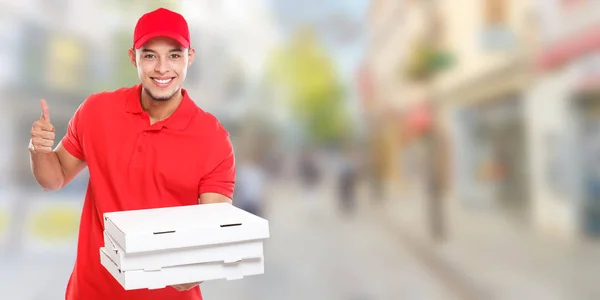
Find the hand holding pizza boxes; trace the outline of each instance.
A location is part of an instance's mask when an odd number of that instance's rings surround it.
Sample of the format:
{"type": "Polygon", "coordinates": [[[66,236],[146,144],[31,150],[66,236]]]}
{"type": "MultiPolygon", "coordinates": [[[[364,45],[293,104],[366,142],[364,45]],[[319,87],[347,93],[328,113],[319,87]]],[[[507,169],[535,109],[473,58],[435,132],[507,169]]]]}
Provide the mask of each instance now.
{"type": "Polygon", "coordinates": [[[100,248],[101,263],[126,290],[149,288],[154,289],[180,284],[220,279],[231,280],[264,273],[263,241],[269,237],[269,226],[268,221],[226,203],[198,205],[104,213],[104,247],[100,248]]]}

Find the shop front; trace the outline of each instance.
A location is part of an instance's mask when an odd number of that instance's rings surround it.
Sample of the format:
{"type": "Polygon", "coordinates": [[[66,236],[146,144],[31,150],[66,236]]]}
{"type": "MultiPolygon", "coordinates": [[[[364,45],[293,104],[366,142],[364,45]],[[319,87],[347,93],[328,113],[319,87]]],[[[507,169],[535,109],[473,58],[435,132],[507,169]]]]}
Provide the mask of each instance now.
{"type": "Polygon", "coordinates": [[[515,91],[514,95],[510,94],[485,101],[479,104],[458,107],[455,119],[458,139],[456,144],[457,150],[457,164],[456,179],[459,197],[467,207],[492,208],[497,208],[520,220],[527,220],[530,212],[529,180],[527,170],[528,153],[526,142],[526,120],[523,114],[523,99],[521,94],[515,91]]]}
{"type": "Polygon", "coordinates": [[[495,212],[518,224],[529,225],[531,217],[531,192],[528,168],[530,154],[527,142],[527,119],[524,114],[527,88],[531,79],[526,67],[527,55],[514,55],[508,59],[489,68],[485,71],[473,76],[465,76],[465,79],[452,85],[439,87],[436,96],[440,104],[440,113],[443,126],[449,129],[451,162],[451,190],[452,203],[460,210],[486,211],[495,212]]]}
{"type": "Polygon", "coordinates": [[[600,236],[600,164],[598,160],[600,131],[600,54],[600,24],[597,20],[599,16],[600,2],[594,1],[579,1],[571,6],[565,7],[558,5],[548,6],[541,16],[543,21],[541,31],[543,38],[541,48],[535,60],[536,71],[538,79],[531,89],[528,100],[527,115],[531,122],[529,129],[531,140],[530,144],[535,161],[531,165],[530,171],[534,181],[535,223],[547,232],[569,238],[584,236],[600,236]]]}
{"type": "Polygon", "coordinates": [[[585,234],[593,236],[600,236],[600,85],[596,88],[585,92],[576,93],[574,101],[575,113],[578,120],[577,125],[581,157],[582,197],[580,212],[581,216],[580,223],[585,234]]]}

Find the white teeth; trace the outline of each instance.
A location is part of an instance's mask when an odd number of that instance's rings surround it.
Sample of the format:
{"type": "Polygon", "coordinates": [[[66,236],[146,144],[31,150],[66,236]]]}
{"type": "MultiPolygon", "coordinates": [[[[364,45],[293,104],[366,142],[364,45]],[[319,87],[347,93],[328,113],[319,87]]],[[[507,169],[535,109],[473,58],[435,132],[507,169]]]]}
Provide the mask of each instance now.
{"type": "Polygon", "coordinates": [[[159,83],[160,84],[164,84],[169,83],[172,79],[171,77],[170,79],[162,80],[156,79],[152,79],[155,81],[159,83]]]}

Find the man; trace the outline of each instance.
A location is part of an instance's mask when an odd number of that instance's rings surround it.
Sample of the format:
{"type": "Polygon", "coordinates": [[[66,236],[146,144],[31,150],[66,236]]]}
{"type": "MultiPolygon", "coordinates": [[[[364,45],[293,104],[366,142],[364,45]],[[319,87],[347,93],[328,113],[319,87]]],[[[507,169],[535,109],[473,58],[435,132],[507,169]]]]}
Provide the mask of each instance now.
{"type": "Polygon", "coordinates": [[[54,128],[50,121],[50,111],[46,100],[41,100],[42,117],[33,124],[29,149],[33,176],[45,190],[56,190],[64,187],[87,165],[90,176],[81,218],[76,262],[66,290],[66,300],[125,300],[202,299],[198,282],[156,290],[144,290],[125,291],[100,264],[99,248],[103,246],[103,217],[104,212],[223,202],[231,203],[235,178],[234,156],[228,133],[214,117],[197,107],[182,87],[188,67],[193,63],[195,51],[191,48],[188,24],[180,14],[162,8],[143,15],[138,21],[134,31],[133,47],[128,51],[131,62],[137,69],[141,83],[136,86],[92,95],[82,103],[68,124],[68,132],[54,149],[54,128]]]}

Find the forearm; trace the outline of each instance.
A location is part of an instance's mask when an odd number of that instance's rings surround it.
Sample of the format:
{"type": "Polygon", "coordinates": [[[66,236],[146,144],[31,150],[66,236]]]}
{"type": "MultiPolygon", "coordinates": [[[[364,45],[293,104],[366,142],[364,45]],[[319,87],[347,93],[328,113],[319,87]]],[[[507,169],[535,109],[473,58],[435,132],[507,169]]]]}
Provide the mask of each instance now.
{"type": "Polygon", "coordinates": [[[232,200],[228,197],[218,193],[214,193],[208,192],[209,193],[204,193],[199,196],[199,204],[223,203],[227,203],[231,204],[232,200]]]}
{"type": "Polygon", "coordinates": [[[61,166],[60,160],[59,160],[57,155],[54,151],[46,153],[32,153],[30,150],[30,163],[32,172],[38,184],[46,190],[59,190],[64,184],[65,180],[65,176],[61,166]]]}

